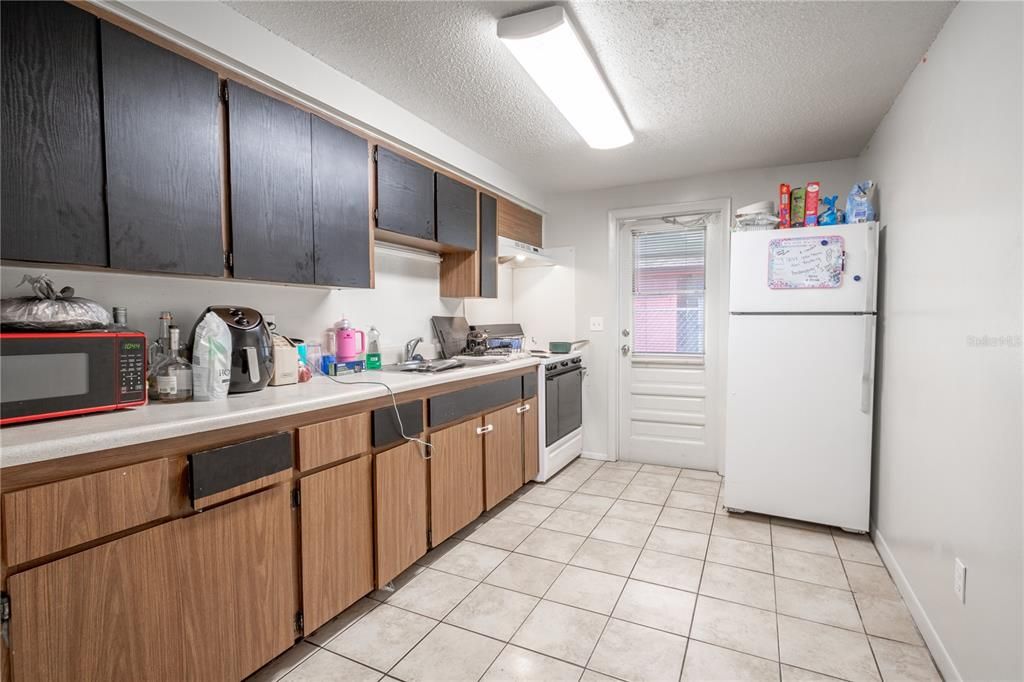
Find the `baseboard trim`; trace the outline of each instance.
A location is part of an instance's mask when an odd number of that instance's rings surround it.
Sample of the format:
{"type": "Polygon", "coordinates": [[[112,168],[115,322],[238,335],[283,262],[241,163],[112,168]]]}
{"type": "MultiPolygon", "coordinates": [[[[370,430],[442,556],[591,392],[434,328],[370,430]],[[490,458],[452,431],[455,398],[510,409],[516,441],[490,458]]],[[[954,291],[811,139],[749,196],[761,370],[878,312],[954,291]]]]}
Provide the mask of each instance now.
{"type": "Polygon", "coordinates": [[[879,530],[875,529],[873,537],[876,546],[883,561],[893,578],[917,626],[925,640],[932,656],[938,668],[947,682],[962,682],[963,679],[907,579],[879,530]]]}
{"type": "Polygon", "coordinates": [[[605,453],[582,451],[580,455],[582,458],[601,461],[615,461],[612,457],[605,453]]]}

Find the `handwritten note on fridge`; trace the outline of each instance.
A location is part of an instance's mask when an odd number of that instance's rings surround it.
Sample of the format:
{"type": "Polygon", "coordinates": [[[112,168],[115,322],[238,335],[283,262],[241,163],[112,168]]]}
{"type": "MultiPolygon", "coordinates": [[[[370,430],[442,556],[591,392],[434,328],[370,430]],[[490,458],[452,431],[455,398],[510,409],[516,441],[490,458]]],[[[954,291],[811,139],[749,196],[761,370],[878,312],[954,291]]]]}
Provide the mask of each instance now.
{"type": "Polygon", "coordinates": [[[842,285],[844,242],[842,236],[829,236],[774,239],[769,242],[768,286],[772,289],[797,289],[838,288],[842,285]]]}

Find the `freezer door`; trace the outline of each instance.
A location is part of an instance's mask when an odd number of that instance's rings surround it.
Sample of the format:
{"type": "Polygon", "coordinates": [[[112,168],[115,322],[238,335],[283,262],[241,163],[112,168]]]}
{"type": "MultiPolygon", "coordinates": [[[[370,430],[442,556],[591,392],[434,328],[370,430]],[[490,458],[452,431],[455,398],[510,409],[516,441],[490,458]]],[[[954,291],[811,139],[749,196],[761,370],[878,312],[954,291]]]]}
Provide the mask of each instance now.
{"type": "Polygon", "coordinates": [[[876,307],[876,278],[879,228],[877,223],[732,233],[730,271],[730,313],[808,312],[874,312],[876,307]],[[833,288],[773,288],[769,287],[770,248],[773,240],[837,237],[842,237],[845,254],[845,265],[840,286],[833,288]]]}
{"type": "Polygon", "coordinates": [[[869,513],[875,322],[874,315],[734,315],[730,317],[724,500],[727,507],[859,530],[868,530],[869,513]]]}

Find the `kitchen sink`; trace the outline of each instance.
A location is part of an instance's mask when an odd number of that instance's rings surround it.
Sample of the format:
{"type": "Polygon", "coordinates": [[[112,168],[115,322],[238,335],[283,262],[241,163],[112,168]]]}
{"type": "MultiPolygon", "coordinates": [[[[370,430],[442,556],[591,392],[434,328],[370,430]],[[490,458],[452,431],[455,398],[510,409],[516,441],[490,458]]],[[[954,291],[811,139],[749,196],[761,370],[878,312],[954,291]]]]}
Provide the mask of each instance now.
{"type": "Polygon", "coordinates": [[[382,371],[414,372],[434,373],[465,366],[461,361],[455,360],[436,359],[434,360],[416,360],[381,366],[382,371]]]}

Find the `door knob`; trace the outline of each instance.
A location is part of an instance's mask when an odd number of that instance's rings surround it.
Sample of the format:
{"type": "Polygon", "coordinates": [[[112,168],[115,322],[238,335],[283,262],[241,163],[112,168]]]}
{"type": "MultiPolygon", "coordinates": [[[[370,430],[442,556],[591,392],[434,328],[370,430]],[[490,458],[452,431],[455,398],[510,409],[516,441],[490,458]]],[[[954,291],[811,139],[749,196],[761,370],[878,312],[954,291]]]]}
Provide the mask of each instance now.
{"type": "Polygon", "coordinates": [[[627,356],[629,354],[630,350],[630,349],[629,345],[623,344],[620,349],[623,356],[627,356]]]}
{"type": "Polygon", "coordinates": [[[627,337],[631,334],[630,333],[629,329],[624,329],[626,328],[622,329],[621,333],[623,337],[627,337]]]}

